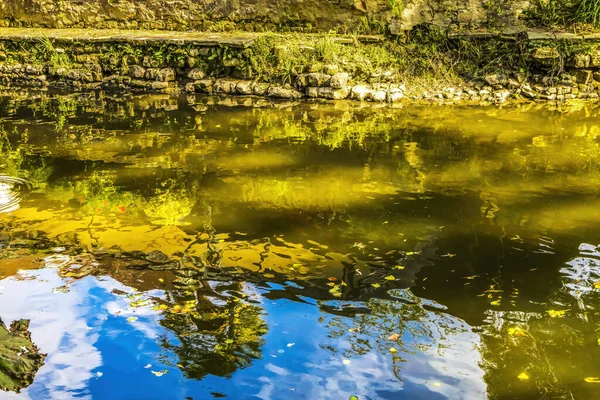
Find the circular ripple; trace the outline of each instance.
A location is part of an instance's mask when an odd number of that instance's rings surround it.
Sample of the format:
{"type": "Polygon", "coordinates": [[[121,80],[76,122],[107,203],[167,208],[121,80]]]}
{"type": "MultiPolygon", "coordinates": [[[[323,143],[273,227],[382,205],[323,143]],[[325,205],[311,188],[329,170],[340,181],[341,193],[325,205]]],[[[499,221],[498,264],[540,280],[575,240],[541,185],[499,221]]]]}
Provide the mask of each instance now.
{"type": "Polygon", "coordinates": [[[13,211],[18,208],[19,203],[26,193],[28,193],[32,188],[31,183],[24,179],[8,176],[0,175],[0,213],[13,211]]]}

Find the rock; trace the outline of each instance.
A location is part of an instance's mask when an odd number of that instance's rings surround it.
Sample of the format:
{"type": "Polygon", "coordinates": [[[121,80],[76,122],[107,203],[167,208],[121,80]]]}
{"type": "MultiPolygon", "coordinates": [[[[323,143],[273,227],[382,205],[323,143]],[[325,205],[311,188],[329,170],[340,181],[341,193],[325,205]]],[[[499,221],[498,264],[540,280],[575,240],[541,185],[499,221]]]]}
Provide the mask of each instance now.
{"type": "Polygon", "coordinates": [[[65,77],[70,80],[75,81],[81,79],[81,73],[80,71],[75,69],[71,69],[66,72],[65,77]]]}
{"type": "Polygon", "coordinates": [[[301,74],[296,77],[296,87],[300,89],[303,89],[309,86],[308,82],[308,78],[306,74],[301,74]]]}
{"type": "Polygon", "coordinates": [[[139,79],[143,79],[146,73],[146,69],[142,67],[137,65],[130,65],[128,69],[128,75],[132,77],[133,78],[139,79]]]}
{"type": "Polygon", "coordinates": [[[339,68],[338,66],[334,64],[329,64],[331,65],[325,65],[324,67],[324,71],[327,73],[325,74],[333,75],[337,74],[339,72],[339,68]]]}
{"type": "Polygon", "coordinates": [[[348,73],[337,73],[333,75],[332,75],[330,80],[330,84],[331,88],[340,89],[347,86],[350,77],[348,73]]]}
{"type": "Polygon", "coordinates": [[[286,99],[292,99],[296,100],[302,98],[302,93],[299,92],[293,89],[288,89],[281,87],[277,86],[273,86],[268,89],[267,96],[275,98],[286,99]]]}
{"type": "Polygon", "coordinates": [[[196,87],[194,83],[195,82],[190,82],[186,83],[184,88],[185,92],[189,93],[193,93],[196,92],[196,87]]]}
{"type": "Polygon", "coordinates": [[[156,78],[158,81],[165,82],[175,81],[176,79],[176,72],[174,68],[162,68],[157,71],[156,78]]]}
{"type": "Polygon", "coordinates": [[[558,91],[556,87],[551,87],[549,88],[548,88],[547,92],[550,94],[557,94],[558,91]]]}
{"type": "Polygon", "coordinates": [[[307,87],[305,93],[308,98],[318,98],[319,96],[319,88],[315,87],[307,87]]]}
{"type": "Polygon", "coordinates": [[[525,82],[527,78],[525,74],[521,73],[516,73],[514,76],[517,81],[517,82],[521,83],[521,84],[525,82]]]}
{"type": "Polygon", "coordinates": [[[215,93],[217,93],[234,94],[235,92],[238,81],[225,79],[220,79],[214,82],[213,91],[215,93]]]}
{"type": "Polygon", "coordinates": [[[29,75],[40,75],[42,72],[42,70],[32,65],[27,65],[25,68],[25,73],[29,75]]]}
{"type": "Polygon", "coordinates": [[[204,80],[199,80],[194,82],[194,86],[195,86],[197,92],[203,93],[207,93],[209,94],[213,92],[213,81],[209,79],[202,79],[204,80]]]}
{"type": "Polygon", "coordinates": [[[556,48],[552,47],[541,47],[534,50],[532,57],[537,63],[542,66],[549,66],[553,65],[560,60],[561,56],[560,52],[556,48]]]}
{"type": "Polygon", "coordinates": [[[488,85],[493,86],[506,84],[506,77],[500,74],[489,74],[484,77],[484,79],[488,85]]]}
{"type": "Polygon", "coordinates": [[[361,101],[365,101],[370,95],[372,91],[367,86],[363,85],[357,85],[353,87],[352,86],[350,97],[352,100],[361,101]]]}
{"type": "Polygon", "coordinates": [[[395,103],[400,102],[404,97],[404,92],[398,89],[394,89],[396,90],[390,90],[389,94],[388,92],[388,97],[387,101],[391,103],[395,103]]]}
{"type": "Polygon", "coordinates": [[[494,93],[494,97],[499,100],[501,101],[505,101],[510,95],[510,91],[508,90],[500,90],[495,92],[494,93]]]}
{"type": "Polygon", "coordinates": [[[375,90],[371,92],[369,98],[368,96],[368,100],[375,102],[385,102],[387,98],[387,91],[383,90],[375,90]]]}
{"type": "Polygon", "coordinates": [[[186,66],[190,68],[194,68],[200,63],[200,59],[195,57],[188,57],[186,61],[186,66]]]}
{"type": "Polygon", "coordinates": [[[200,80],[204,79],[206,75],[204,71],[202,69],[198,68],[193,68],[188,72],[187,77],[194,80],[200,80]]]}
{"type": "Polygon", "coordinates": [[[210,48],[206,47],[201,47],[203,48],[190,48],[188,51],[188,55],[191,57],[208,56],[210,52],[210,48]]]}
{"type": "Polygon", "coordinates": [[[579,71],[576,71],[574,77],[575,75],[576,82],[579,84],[586,85],[590,83],[592,79],[594,73],[590,70],[578,70],[579,71]]]}
{"type": "Polygon", "coordinates": [[[266,83],[256,83],[253,88],[253,91],[255,95],[260,96],[266,96],[270,87],[270,85],[266,83]]]}
{"type": "Polygon", "coordinates": [[[511,89],[515,89],[521,86],[521,82],[520,84],[517,80],[510,78],[507,82],[507,86],[511,89]]]}
{"type": "Polygon", "coordinates": [[[573,63],[574,67],[580,69],[584,68],[588,68],[590,67],[591,59],[590,55],[586,54],[577,54],[574,56],[573,63]]]}
{"type": "Polygon", "coordinates": [[[347,98],[350,94],[351,88],[346,87],[339,89],[335,89],[331,87],[323,87],[318,89],[318,97],[334,100],[342,100],[347,98]]]}
{"type": "Polygon", "coordinates": [[[237,93],[241,95],[252,95],[253,93],[253,82],[251,81],[245,81],[245,80],[237,83],[236,88],[236,93],[237,93]]]}
{"type": "Polygon", "coordinates": [[[596,68],[600,67],[600,50],[596,50],[595,52],[590,55],[590,67],[596,67],[596,68]]]}
{"type": "Polygon", "coordinates": [[[456,89],[454,88],[447,88],[442,91],[443,96],[447,99],[452,99],[454,96],[456,89]]]}
{"type": "Polygon", "coordinates": [[[545,100],[552,101],[556,100],[556,94],[543,94],[539,96],[539,98],[545,100]]]}
{"type": "Polygon", "coordinates": [[[230,68],[237,67],[239,66],[241,62],[239,59],[235,58],[226,58],[222,60],[222,63],[223,67],[230,68]]]}
{"type": "Polygon", "coordinates": [[[593,78],[596,82],[600,82],[600,72],[594,72],[593,74],[593,78]]]}
{"type": "Polygon", "coordinates": [[[313,73],[306,74],[306,75],[308,86],[317,87],[321,87],[328,86],[330,82],[331,76],[329,75],[317,72],[313,72],[313,73]]]}
{"type": "Polygon", "coordinates": [[[155,82],[151,82],[151,88],[154,90],[163,90],[169,87],[169,83],[164,81],[153,81],[155,82]]]}

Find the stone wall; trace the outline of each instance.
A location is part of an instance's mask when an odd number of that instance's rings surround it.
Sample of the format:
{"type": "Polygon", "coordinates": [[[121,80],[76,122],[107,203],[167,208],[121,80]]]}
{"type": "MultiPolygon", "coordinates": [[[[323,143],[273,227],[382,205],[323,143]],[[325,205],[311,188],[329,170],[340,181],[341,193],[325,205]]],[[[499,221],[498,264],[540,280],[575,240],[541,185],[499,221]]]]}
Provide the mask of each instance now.
{"type": "Polygon", "coordinates": [[[524,26],[524,13],[531,5],[530,0],[407,0],[406,4],[398,18],[394,19],[395,30],[408,30],[418,24],[429,23],[449,28],[477,28],[483,26],[487,27],[520,28],[524,26]]]}
{"type": "Polygon", "coordinates": [[[431,23],[446,27],[463,27],[498,26],[502,27],[523,26],[522,13],[531,5],[528,0],[280,0],[124,0],[1,0],[0,5],[0,26],[63,28],[70,27],[100,28],[145,29],[223,31],[236,29],[250,31],[276,31],[280,30],[323,31],[334,29],[340,32],[350,32],[387,29],[390,24],[393,32],[410,29],[419,23],[431,23]]]}
{"type": "Polygon", "coordinates": [[[254,31],[277,30],[281,27],[326,30],[337,28],[352,29],[361,25],[363,17],[368,17],[373,23],[379,22],[383,23],[391,18],[391,9],[387,0],[187,0],[172,1],[168,0],[1,0],[0,5],[0,21],[11,26],[65,28],[73,27],[185,30],[189,29],[214,30],[240,29],[254,31]]]}
{"type": "MultiPolygon", "coordinates": [[[[430,88],[423,88],[393,74],[378,74],[374,77],[361,78],[353,74],[349,63],[297,65],[298,70],[286,78],[276,75],[266,76],[253,69],[253,50],[271,43],[272,47],[267,49],[269,53],[276,54],[282,50],[275,45],[279,41],[261,41],[266,37],[283,35],[268,34],[222,35],[220,40],[214,39],[215,34],[196,34],[196,39],[187,41],[166,37],[161,39],[108,37],[104,38],[77,37],[49,39],[44,36],[25,40],[21,37],[0,38],[0,88],[29,87],[40,89],[93,90],[97,89],[120,92],[199,93],[218,95],[256,96],[292,100],[308,99],[351,100],[384,103],[398,103],[407,99],[439,101],[472,101],[503,102],[509,99],[558,100],[598,98],[600,94],[600,35],[587,38],[565,33],[569,40],[559,40],[554,34],[547,38],[522,38],[517,34],[511,38],[503,37],[480,39],[451,39],[458,41],[470,40],[472,45],[485,41],[487,47],[500,46],[508,41],[521,50],[519,56],[527,64],[525,70],[501,68],[492,72],[475,71],[474,75],[449,87],[442,87],[433,81],[430,88]],[[205,36],[212,38],[217,42],[198,39],[205,36]],[[250,37],[263,37],[255,40],[250,37]]],[[[371,50],[381,47],[381,43],[354,44],[350,42],[342,46],[353,46],[354,51],[358,51],[358,46],[370,46],[371,50]]],[[[317,49],[306,47],[302,50],[315,53],[305,59],[310,62],[315,59],[317,49]]]]}

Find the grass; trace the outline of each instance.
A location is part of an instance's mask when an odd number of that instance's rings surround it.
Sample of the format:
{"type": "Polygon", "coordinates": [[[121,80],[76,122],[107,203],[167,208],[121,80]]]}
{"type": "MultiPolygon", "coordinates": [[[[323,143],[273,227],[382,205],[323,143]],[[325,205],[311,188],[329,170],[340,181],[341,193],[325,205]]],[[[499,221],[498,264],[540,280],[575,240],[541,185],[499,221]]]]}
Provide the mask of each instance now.
{"type": "Polygon", "coordinates": [[[600,0],[580,0],[578,5],[575,9],[574,14],[574,19],[576,22],[587,23],[591,24],[596,27],[600,27],[600,0]]]}

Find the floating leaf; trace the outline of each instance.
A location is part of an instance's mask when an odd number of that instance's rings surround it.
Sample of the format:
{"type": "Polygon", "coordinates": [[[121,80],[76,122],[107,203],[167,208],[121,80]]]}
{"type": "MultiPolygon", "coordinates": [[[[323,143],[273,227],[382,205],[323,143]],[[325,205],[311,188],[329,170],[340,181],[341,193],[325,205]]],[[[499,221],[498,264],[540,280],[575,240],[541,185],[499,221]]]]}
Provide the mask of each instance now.
{"type": "Polygon", "coordinates": [[[164,283],[164,279],[163,278],[159,278],[158,280],[160,283],[164,283]]]}
{"type": "Polygon", "coordinates": [[[548,310],[548,315],[553,318],[562,318],[565,316],[566,310],[548,310]]]}
{"type": "Polygon", "coordinates": [[[406,268],[404,267],[406,266],[398,265],[393,268],[399,270],[403,270],[406,268]]]}
{"type": "Polygon", "coordinates": [[[145,369],[151,368],[153,366],[150,364],[146,364],[148,365],[144,366],[145,369]]]}
{"type": "Polygon", "coordinates": [[[360,399],[356,396],[352,395],[353,396],[350,396],[349,400],[358,400],[360,399]]]}
{"type": "Polygon", "coordinates": [[[389,350],[390,354],[391,352],[392,354],[397,352],[397,350],[393,347],[392,346],[389,350]]]}
{"type": "Polygon", "coordinates": [[[600,289],[600,281],[596,281],[595,283],[594,281],[594,288],[599,289],[600,289]]]}
{"type": "Polygon", "coordinates": [[[288,343],[287,346],[289,348],[294,346],[296,344],[294,343],[288,343]]]}
{"type": "Polygon", "coordinates": [[[439,387],[442,385],[438,382],[434,382],[434,386],[439,387]]]}
{"type": "Polygon", "coordinates": [[[590,383],[600,383],[600,378],[598,377],[586,377],[584,380],[585,382],[590,383]]]}
{"type": "Polygon", "coordinates": [[[501,300],[499,299],[491,302],[489,303],[494,306],[499,306],[501,302],[501,300]]]}
{"type": "Polygon", "coordinates": [[[335,286],[335,283],[331,282],[327,283],[327,285],[331,287],[335,286]]]}
{"type": "Polygon", "coordinates": [[[370,285],[373,286],[371,287],[377,288],[381,287],[381,285],[377,283],[374,283],[370,285]]]}
{"type": "Polygon", "coordinates": [[[386,276],[385,279],[391,281],[395,280],[396,278],[392,275],[388,275],[390,276],[386,276]]]}
{"type": "Polygon", "coordinates": [[[518,375],[518,379],[523,380],[527,380],[529,379],[529,375],[525,372],[522,372],[522,373],[518,375]]]}
{"type": "Polygon", "coordinates": [[[328,280],[332,282],[338,281],[337,280],[337,278],[333,277],[329,277],[328,280]]]}
{"type": "Polygon", "coordinates": [[[388,340],[391,341],[397,341],[400,337],[400,335],[396,333],[394,333],[388,337],[388,340]]]}
{"type": "Polygon", "coordinates": [[[232,339],[229,339],[225,340],[225,343],[228,344],[233,344],[234,342],[234,340],[232,339]]]}
{"type": "Polygon", "coordinates": [[[348,365],[352,362],[350,360],[346,359],[344,359],[343,362],[344,365],[348,365]]]}
{"type": "Polygon", "coordinates": [[[262,275],[266,278],[270,278],[269,279],[275,278],[275,275],[273,274],[267,273],[262,275]]]}
{"type": "Polygon", "coordinates": [[[163,370],[159,371],[151,371],[155,376],[160,377],[168,373],[168,370],[163,370]]]}
{"type": "Polygon", "coordinates": [[[138,319],[138,317],[134,316],[130,316],[132,317],[127,318],[127,321],[131,323],[137,321],[138,319]]]}

